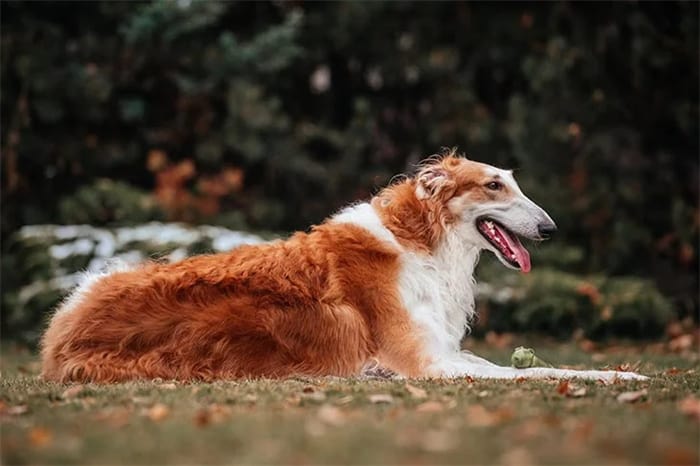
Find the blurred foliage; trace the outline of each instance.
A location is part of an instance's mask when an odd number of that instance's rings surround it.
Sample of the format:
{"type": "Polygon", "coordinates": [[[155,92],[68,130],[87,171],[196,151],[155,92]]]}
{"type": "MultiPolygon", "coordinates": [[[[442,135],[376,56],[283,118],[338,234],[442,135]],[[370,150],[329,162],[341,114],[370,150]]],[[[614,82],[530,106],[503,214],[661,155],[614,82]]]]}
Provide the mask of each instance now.
{"type": "Polygon", "coordinates": [[[551,213],[562,230],[556,242],[568,246],[544,257],[552,245],[542,246],[544,262],[576,273],[641,276],[657,284],[680,316],[698,314],[698,4],[694,2],[525,3],[389,2],[200,2],[180,0],[145,3],[113,2],[2,2],[2,199],[3,277],[7,277],[15,263],[8,238],[23,225],[42,223],[126,224],[152,219],[216,223],[230,228],[288,230],[307,228],[349,201],[364,197],[442,146],[458,146],[476,159],[517,170],[522,189],[551,213]]]}
{"type": "Polygon", "coordinates": [[[479,319],[476,333],[486,330],[499,332],[520,331],[535,332],[568,339],[577,331],[582,331],[585,337],[598,340],[619,337],[650,339],[662,336],[673,316],[671,305],[651,282],[635,277],[614,277],[578,275],[563,272],[557,269],[542,267],[527,275],[519,274],[506,275],[492,271],[490,279],[479,284],[479,319]]]}
{"type": "MultiPolygon", "coordinates": [[[[147,260],[164,261],[176,261],[192,255],[226,251],[243,244],[249,244],[263,241],[262,237],[211,226],[190,226],[178,224],[152,222],[138,225],[113,228],[98,228],[87,225],[45,225],[25,226],[13,235],[7,246],[8,252],[3,260],[13,272],[3,276],[2,315],[2,327],[6,333],[27,343],[36,344],[51,310],[55,308],[66,295],[79,281],[83,272],[96,274],[125,265],[134,265],[147,260]]],[[[88,213],[93,211],[89,208],[76,211],[88,213]]]]}

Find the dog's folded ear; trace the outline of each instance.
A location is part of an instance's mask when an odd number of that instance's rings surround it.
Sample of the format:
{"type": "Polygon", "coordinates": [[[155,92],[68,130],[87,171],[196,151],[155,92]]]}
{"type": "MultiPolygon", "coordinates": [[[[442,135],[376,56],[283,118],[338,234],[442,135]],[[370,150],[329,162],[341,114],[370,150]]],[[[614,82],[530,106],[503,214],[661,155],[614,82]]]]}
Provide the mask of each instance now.
{"type": "Polygon", "coordinates": [[[416,175],[416,197],[421,200],[448,195],[455,189],[455,182],[448,170],[441,166],[437,165],[432,165],[424,168],[416,175]]]}

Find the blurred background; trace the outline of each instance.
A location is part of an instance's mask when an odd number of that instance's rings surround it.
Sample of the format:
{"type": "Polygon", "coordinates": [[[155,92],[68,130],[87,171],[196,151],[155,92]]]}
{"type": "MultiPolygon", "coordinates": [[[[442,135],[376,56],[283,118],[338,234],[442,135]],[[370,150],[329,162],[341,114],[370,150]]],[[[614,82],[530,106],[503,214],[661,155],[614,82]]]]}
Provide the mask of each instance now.
{"type": "Polygon", "coordinates": [[[277,236],[318,223],[344,204],[371,196],[395,174],[409,171],[424,157],[454,145],[474,159],[514,170],[526,193],[551,213],[561,229],[555,240],[532,248],[534,271],[527,276],[505,271],[486,256],[480,266],[479,310],[475,336],[525,332],[588,340],[637,338],[688,349],[698,334],[698,2],[401,3],[397,2],[179,2],[2,2],[2,337],[35,343],[48,313],[84,269],[98,269],[113,256],[132,262],[152,257],[171,260],[277,236]]]}

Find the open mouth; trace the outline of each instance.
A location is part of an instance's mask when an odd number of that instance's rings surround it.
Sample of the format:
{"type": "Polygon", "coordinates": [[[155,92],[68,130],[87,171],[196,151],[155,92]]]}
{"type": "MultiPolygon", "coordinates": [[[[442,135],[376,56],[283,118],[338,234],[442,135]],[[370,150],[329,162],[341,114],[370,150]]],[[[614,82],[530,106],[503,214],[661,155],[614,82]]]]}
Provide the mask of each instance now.
{"type": "Polygon", "coordinates": [[[530,257],[528,252],[514,233],[495,221],[489,218],[481,218],[476,221],[477,228],[484,238],[499,252],[502,259],[509,265],[526,273],[530,271],[531,267],[530,257]]]}

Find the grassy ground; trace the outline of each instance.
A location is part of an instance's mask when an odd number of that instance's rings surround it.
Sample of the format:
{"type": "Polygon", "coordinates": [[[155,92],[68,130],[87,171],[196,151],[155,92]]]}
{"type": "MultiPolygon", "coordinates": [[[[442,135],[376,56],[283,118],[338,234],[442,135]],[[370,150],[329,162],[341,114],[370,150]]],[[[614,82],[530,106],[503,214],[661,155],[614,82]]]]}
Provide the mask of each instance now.
{"type": "MultiPolygon", "coordinates": [[[[2,460],[3,464],[70,463],[110,464],[217,463],[266,463],[499,464],[698,464],[699,423],[685,412],[692,410],[700,387],[700,367],[697,354],[669,355],[634,349],[585,353],[572,346],[537,346],[542,357],[558,364],[587,368],[634,364],[640,372],[654,376],[650,381],[603,385],[594,382],[524,381],[505,382],[458,380],[391,381],[383,380],[301,379],[179,384],[166,381],[76,386],[41,382],[36,376],[39,368],[35,355],[6,345],[1,358],[0,407],[2,426],[2,460]],[[617,400],[621,393],[642,390],[631,403],[617,400]]],[[[510,350],[491,350],[479,344],[474,351],[505,364],[510,350]]]]}

